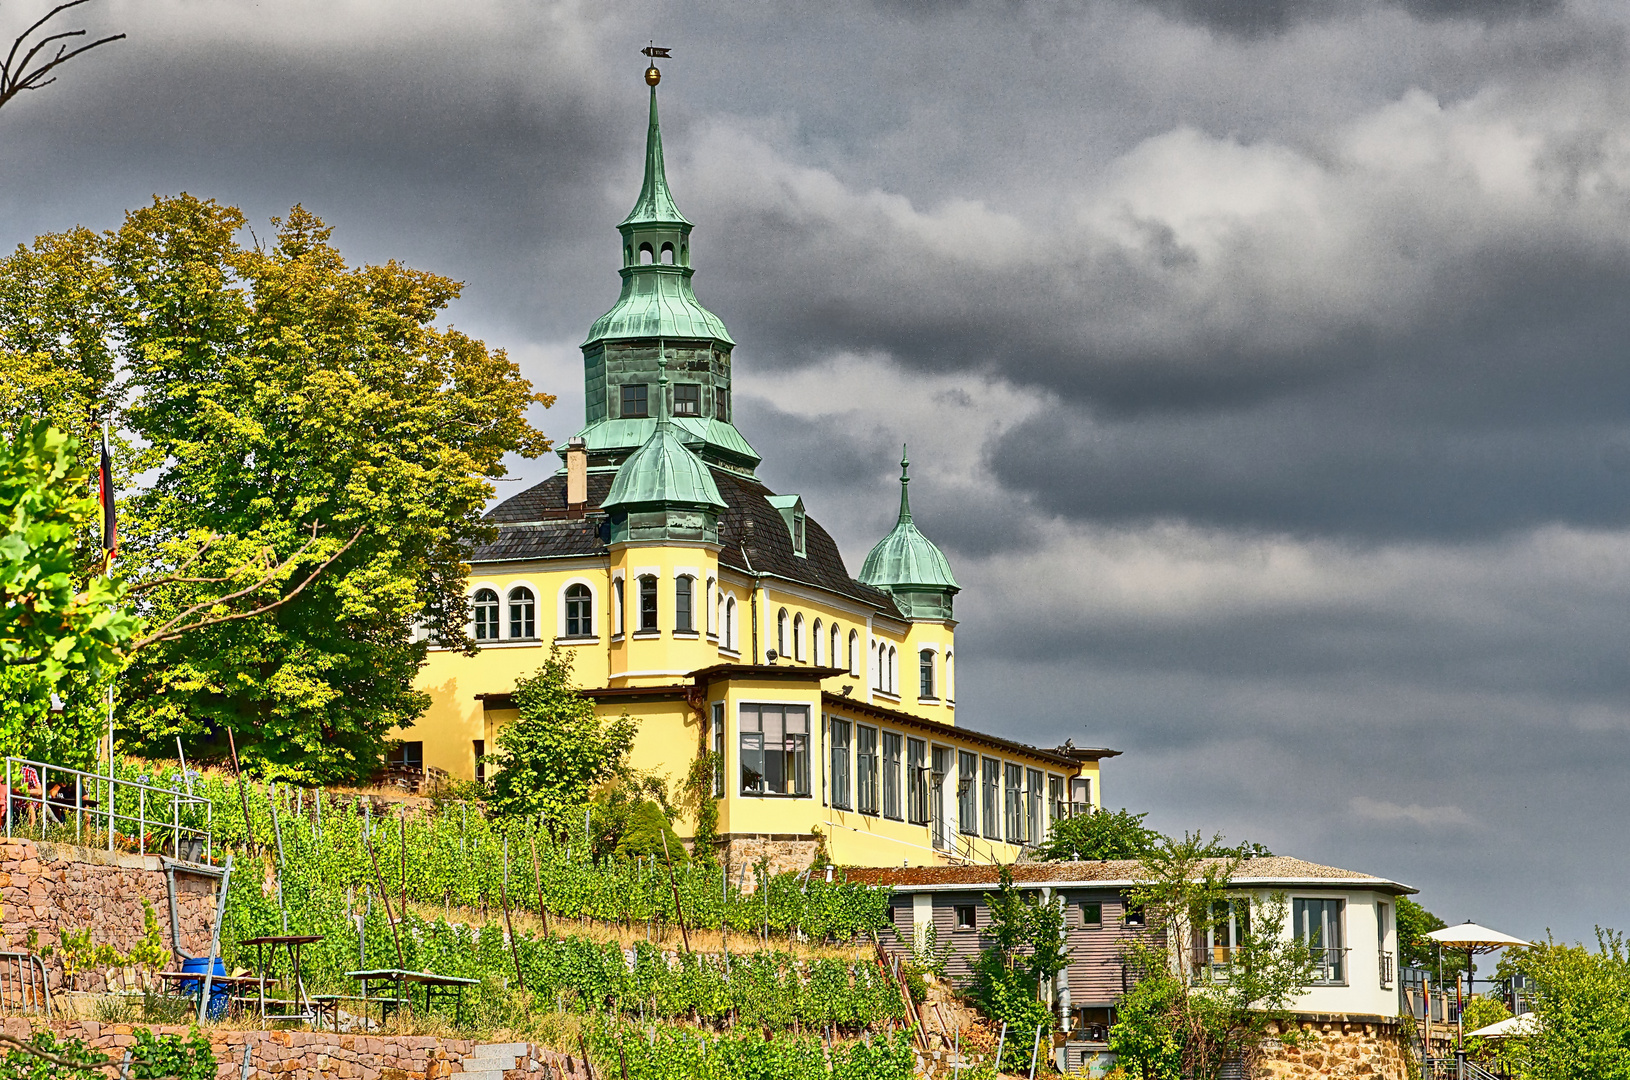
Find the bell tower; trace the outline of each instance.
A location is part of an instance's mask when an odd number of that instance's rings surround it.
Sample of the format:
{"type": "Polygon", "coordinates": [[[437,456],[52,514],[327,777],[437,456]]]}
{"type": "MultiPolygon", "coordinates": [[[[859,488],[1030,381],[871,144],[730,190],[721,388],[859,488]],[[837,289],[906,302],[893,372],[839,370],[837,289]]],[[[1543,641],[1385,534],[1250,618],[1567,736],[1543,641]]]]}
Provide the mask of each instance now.
{"type": "Polygon", "coordinates": [[[644,74],[651,91],[643,181],[634,207],[620,224],[622,291],[614,307],[593,324],[583,345],[585,380],[585,426],[581,431],[591,468],[617,466],[650,438],[661,414],[669,417],[675,437],[709,464],[751,475],[760,458],[733,425],[731,362],[735,344],[721,320],[699,302],[693,292],[690,238],[693,226],[676,207],[666,177],[656,93],[662,73],[653,65],[644,74]],[[671,379],[665,387],[658,382],[658,366],[665,366],[671,379]],[[663,396],[660,410],[654,397],[663,396]]]}

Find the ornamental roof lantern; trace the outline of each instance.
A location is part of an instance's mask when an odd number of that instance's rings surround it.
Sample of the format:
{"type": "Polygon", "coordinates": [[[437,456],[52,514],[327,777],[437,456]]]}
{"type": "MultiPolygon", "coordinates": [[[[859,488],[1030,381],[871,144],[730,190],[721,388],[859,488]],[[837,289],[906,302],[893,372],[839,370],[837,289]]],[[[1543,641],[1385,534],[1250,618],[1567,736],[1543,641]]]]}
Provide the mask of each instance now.
{"type": "Polygon", "coordinates": [[[909,461],[903,448],[901,466],[901,498],[899,516],[895,528],[874,546],[863,563],[857,580],[889,592],[910,618],[950,618],[951,598],[959,589],[945,555],[915,525],[909,504],[909,461]]]}

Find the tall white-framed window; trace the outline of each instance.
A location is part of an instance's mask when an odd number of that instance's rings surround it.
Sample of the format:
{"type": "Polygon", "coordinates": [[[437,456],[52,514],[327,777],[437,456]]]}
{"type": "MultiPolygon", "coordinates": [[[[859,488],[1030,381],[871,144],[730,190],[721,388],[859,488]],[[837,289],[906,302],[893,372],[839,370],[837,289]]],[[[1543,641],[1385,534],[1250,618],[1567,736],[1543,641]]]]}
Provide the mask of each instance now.
{"type": "Polygon", "coordinates": [[[720,631],[720,616],[722,616],[722,598],[715,578],[709,577],[706,583],[706,593],[703,601],[708,621],[707,632],[710,637],[718,638],[720,631]]]}
{"type": "Polygon", "coordinates": [[[792,640],[793,658],[800,663],[805,659],[804,638],[805,623],[802,612],[795,614],[792,625],[792,640]]]}
{"type": "Polygon", "coordinates": [[[721,701],[712,703],[712,751],[714,756],[713,767],[713,798],[723,798],[725,794],[725,749],[726,745],[725,720],[725,703],[721,701]]]}
{"type": "Polygon", "coordinates": [[[935,654],[933,649],[926,648],[919,651],[919,698],[926,699],[935,699],[936,682],[935,674],[935,654]]]}
{"type": "Polygon", "coordinates": [[[880,691],[884,689],[882,664],[879,659],[881,649],[876,641],[869,644],[868,667],[868,672],[871,685],[876,689],[880,691]]]}
{"type": "Polygon", "coordinates": [[[818,667],[822,666],[823,643],[823,624],[821,619],[817,618],[812,625],[810,637],[812,662],[814,666],[818,667]]]}
{"type": "Polygon", "coordinates": [[[573,579],[566,582],[559,591],[557,621],[560,636],[568,638],[592,638],[597,636],[596,611],[596,595],[592,583],[583,579],[573,579]]]}
{"type": "Polygon", "coordinates": [[[945,700],[949,703],[954,702],[955,698],[953,658],[953,652],[948,648],[945,655],[943,678],[945,700]]]}
{"type": "Polygon", "coordinates": [[[767,703],[740,705],[739,726],[742,794],[808,797],[810,793],[809,759],[810,715],[808,706],[767,703]]]}
{"type": "Polygon", "coordinates": [[[897,666],[898,655],[896,647],[890,646],[888,650],[888,660],[887,669],[888,681],[887,690],[892,694],[897,694],[897,666]]]}
{"type": "Polygon", "coordinates": [[[734,652],[739,651],[737,641],[737,601],[733,595],[727,597],[725,601],[721,635],[724,648],[734,652]]]}
{"type": "Polygon", "coordinates": [[[614,574],[612,583],[613,597],[613,608],[612,613],[613,627],[612,631],[614,635],[623,635],[626,631],[626,616],[627,612],[626,599],[625,578],[621,570],[614,574]]]}
{"type": "Polygon", "coordinates": [[[694,605],[694,576],[682,574],[675,577],[674,594],[674,630],[681,632],[695,632],[694,605]]]}
{"type": "Polygon", "coordinates": [[[790,621],[789,612],[783,607],[779,612],[777,618],[777,652],[780,657],[789,657],[788,644],[790,621]]]}
{"type": "Polygon", "coordinates": [[[851,677],[859,678],[858,630],[851,630],[848,636],[847,661],[847,667],[851,677]]]}
{"type": "Polygon", "coordinates": [[[473,636],[478,641],[500,639],[500,607],[498,593],[490,588],[480,588],[472,596],[473,636]]]}
{"type": "Polygon", "coordinates": [[[834,622],[830,628],[830,643],[829,660],[830,666],[836,668],[843,667],[841,655],[841,644],[842,640],[838,624],[834,622]]]}
{"type": "Polygon", "coordinates": [[[509,639],[536,639],[536,604],[535,595],[529,587],[519,586],[511,589],[508,595],[509,639]]]}

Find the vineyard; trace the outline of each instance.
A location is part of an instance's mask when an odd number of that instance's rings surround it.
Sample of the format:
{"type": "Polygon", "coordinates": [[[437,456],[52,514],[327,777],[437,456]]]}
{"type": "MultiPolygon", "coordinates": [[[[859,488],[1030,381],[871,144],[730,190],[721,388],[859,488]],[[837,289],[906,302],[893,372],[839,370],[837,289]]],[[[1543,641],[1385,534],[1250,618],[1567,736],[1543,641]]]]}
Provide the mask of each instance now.
{"type": "MultiPolygon", "coordinates": [[[[533,822],[494,820],[472,803],[448,802],[382,817],[367,798],[237,782],[230,776],[208,773],[192,778],[193,792],[211,800],[217,848],[228,845],[238,853],[221,934],[227,963],[243,962],[233,943],[241,939],[285,932],[323,936],[303,954],[309,991],[351,992],[344,972],[369,967],[402,967],[481,979],[472,996],[477,1009],[523,987],[536,1009],[576,1013],[609,1013],[728,1027],[740,1024],[771,1031],[803,1028],[878,1032],[905,1019],[899,991],[872,959],[871,938],[889,925],[888,892],[816,873],[772,875],[742,867],[734,877],[703,863],[588,858],[582,833],[559,844],[533,822]],[[723,930],[727,949],[712,955],[681,950],[680,910],[686,931],[723,930]],[[627,949],[582,932],[609,924],[647,934],[627,949]],[[852,943],[847,955],[796,957],[790,947],[807,942],[852,943]],[[523,913],[536,931],[505,932],[505,913],[523,913]],[[247,873],[250,844],[264,871],[247,873]]],[[[153,763],[144,764],[149,781],[171,782],[153,763]]]]}

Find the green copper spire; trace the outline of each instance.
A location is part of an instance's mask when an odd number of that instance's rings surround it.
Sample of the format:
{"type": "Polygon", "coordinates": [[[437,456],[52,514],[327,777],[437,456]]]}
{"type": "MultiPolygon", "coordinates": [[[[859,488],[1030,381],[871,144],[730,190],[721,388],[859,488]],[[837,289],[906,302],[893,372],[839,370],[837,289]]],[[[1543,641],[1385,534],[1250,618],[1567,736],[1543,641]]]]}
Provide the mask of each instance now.
{"type": "Polygon", "coordinates": [[[652,86],[650,92],[650,107],[643,183],[637,202],[620,226],[643,224],[663,224],[687,226],[691,224],[677,209],[667,184],[659,123],[656,86],[652,86]]]}
{"type": "Polygon", "coordinates": [[[733,424],[731,358],[735,344],[721,320],[700,303],[693,292],[690,241],[692,226],[675,207],[666,178],[655,88],[660,75],[653,66],[646,75],[651,91],[644,178],[634,208],[618,227],[622,237],[621,292],[615,304],[592,325],[584,342],[585,424],[581,431],[592,467],[613,466],[647,442],[654,430],[656,413],[643,407],[653,386],[658,351],[665,351],[677,374],[669,422],[680,438],[708,463],[750,475],[761,459],[733,424]]]}
{"type": "Polygon", "coordinates": [[[901,465],[901,499],[897,525],[868,554],[858,575],[859,580],[891,594],[904,614],[911,618],[949,619],[952,613],[952,598],[959,589],[945,555],[915,526],[909,504],[909,462],[903,447],[901,465]]]}

